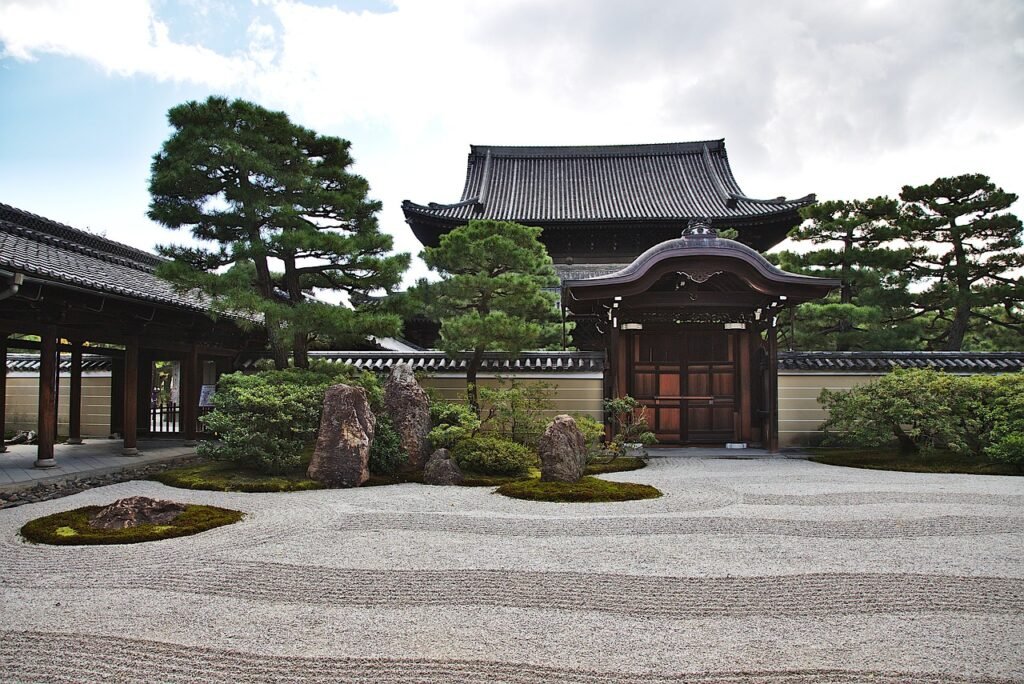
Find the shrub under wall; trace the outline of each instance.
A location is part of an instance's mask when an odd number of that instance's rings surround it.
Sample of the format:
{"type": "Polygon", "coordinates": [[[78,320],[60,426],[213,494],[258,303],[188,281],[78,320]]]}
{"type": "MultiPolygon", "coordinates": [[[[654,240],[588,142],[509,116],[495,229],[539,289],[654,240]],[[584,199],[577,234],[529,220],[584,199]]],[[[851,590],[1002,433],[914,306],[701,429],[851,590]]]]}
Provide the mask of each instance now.
{"type": "Polygon", "coordinates": [[[866,385],[843,391],[822,390],[819,401],[829,412],[829,417],[821,428],[825,434],[825,443],[865,447],[886,446],[896,440],[904,451],[927,451],[939,449],[1024,464],[1024,377],[1024,373],[962,376],[928,369],[899,369],[866,385]]]}

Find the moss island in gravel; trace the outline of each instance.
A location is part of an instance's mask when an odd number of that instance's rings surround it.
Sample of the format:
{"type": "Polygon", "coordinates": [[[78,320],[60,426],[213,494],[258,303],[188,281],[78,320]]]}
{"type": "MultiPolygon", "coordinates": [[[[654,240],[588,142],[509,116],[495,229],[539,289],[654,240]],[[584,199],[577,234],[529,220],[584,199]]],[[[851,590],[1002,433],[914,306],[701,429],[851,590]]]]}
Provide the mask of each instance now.
{"type": "Polygon", "coordinates": [[[497,493],[513,498],[537,501],[568,503],[616,502],[657,498],[663,495],[661,491],[649,485],[608,481],[589,476],[585,476],[575,483],[553,481],[549,482],[533,479],[507,483],[497,488],[497,493]]]}
{"type": "Polygon", "coordinates": [[[39,518],[26,523],[19,532],[28,541],[39,544],[72,545],[130,544],[192,535],[239,521],[245,515],[239,511],[204,505],[188,505],[177,518],[165,525],[146,524],[122,529],[98,529],[90,526],[89,519],[101,510],[103,506],[88,506],[39,518]]]}

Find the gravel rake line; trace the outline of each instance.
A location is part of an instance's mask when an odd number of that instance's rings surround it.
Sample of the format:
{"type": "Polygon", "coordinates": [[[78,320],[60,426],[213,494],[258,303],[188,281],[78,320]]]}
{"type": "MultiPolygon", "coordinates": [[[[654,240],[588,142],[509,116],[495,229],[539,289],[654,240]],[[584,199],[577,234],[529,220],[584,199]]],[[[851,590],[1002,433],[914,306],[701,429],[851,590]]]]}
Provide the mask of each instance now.
{"type": "Polygon", "coordinates": [[[59,633],[3,631],[0,641],[0,665],[8,682],[66,681],[71,682],[161,681],[170,684],[193,682],[252,684],[286,682],[375,682],[401,684],[416,682],[505,682],[511,684],[536,684],[552,682],[572,682],[580,684],[664,684],[688,682],[694,684],[724,684],[731,681],[752,684],[808,684],[826,682],[845,684],[868,681],[878,684],[917,682],[921,684],[1009,684],[1010,680],[988,677],[965,677],[944,673],[933,673],[827,669],[714,672],[622,672],[554,667],[504,661],[366,658],[277,656],[203,647],[191,647],[155,641],[59,633]]]}
{"type": "Polygon", "coordinates": [[[826,494],[802,495],[766,495],[744,494],[740,503],[747,505],[793,506],[842,506],[884,504],[929,504],[984,505],[1016,507],[1024,507],[1024,496],[983,494],[914,492],[838,492],[826,494]]]}
{"type": "Polygon", "coordinates": [[[365,513],[336,521],[332,531],[338,533],[350,531],[366,532],[405,531],[534,537],[620,536],[645,535],[689,535],[782,536],[831,539],[882,539],[942,536],[947,537],[1018,533],[1024,523],[1024,518],[1012,517],[950,516],[907,519],[880,519],[816,521],[783,519],[760,519],[725,517],[637,516],[595,518],[506,518],[445,514],[365,513]]]}
{"type": "MultiPolygon", "coordinates": [[[[130,575],[94,572],[68,575],[67,586],[109,590],[174,592],[187,595],[213,596],[264,603],[367,608],[487,606],[505,608],[603,612],[635,617],[682,619],[757,616],[797,617],[848,614],[895,614],[935,612],[998,614],[1024,614],[1024,582],[1017,578],[948,576],[917,574],[856,574],[848,573],[745,577],[680,577],[490,570],[424,570],[386,571],[297,566],[284,564],[219,562],[180,566],[138,568],[130,575]],[[316,585],[315,597],[307,588],[316,585]]],[[[34,575],[3,579],[7,587],[61,586],[51,575],[40,585],[34,575]]]]}

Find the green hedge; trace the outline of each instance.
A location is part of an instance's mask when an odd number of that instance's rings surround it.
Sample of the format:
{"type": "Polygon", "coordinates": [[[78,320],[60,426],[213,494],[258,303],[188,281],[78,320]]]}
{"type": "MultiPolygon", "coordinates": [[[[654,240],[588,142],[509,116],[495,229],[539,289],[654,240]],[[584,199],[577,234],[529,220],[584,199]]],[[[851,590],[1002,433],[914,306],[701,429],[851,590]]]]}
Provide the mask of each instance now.
{"type": "Polygon", "coordinates": [[[201,443],[198,453],[220,460],[234,461],[265,473],[278,474],[293,470],[300,465],[304,448],[313,441],[319,426],[324,396],[328,387],[340,383],[361,386],[366,390],[371,407],[378,413],[382,407],[382,391],[376,377],[371,373],[358,371],[347,365],[322,363],[307,369],[268,370],[250,374],[235,373],[221,376],[214,399],[214,411],[202,418],[206,429],[218,435],[219,441],[201,443]]]}
{"type": "Polygon", "coordinates": [[[895,440],[904,451],[931,451],[940,449],[1013,463],[1024,463],[1024,374],[961,376],[925,369],[900,369],[863,386],[844,391],[823,390],[818,400],[829,413],[829,419],[820,427],[825,433],[825,444],[871,447],[887,446],[895,440]]]}
{"type": "Polygon", "coordinates": [[[526,475],[531,468],[538,465],[538,456],[529,447],[501,438],[486,436],[478,436],[461,440],[455,444],[452,453],[460,468],[468,471],[492,475],[526,475]]]}

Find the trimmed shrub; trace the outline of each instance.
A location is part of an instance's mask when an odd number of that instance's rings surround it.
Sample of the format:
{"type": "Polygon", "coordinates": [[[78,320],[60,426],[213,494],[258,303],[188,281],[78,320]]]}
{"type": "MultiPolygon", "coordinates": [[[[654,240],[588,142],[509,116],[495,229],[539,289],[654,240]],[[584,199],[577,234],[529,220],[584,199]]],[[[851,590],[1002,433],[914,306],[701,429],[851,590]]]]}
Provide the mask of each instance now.
{"type": "Polygon", "coordinates": [[[605,429],[603,424],[599,421],[585,414],[573,414],[573,417],[576,422],[577,426],[583,435],[587,450],[587,459],[589,463],[603,454],[604,448],[605,429]]]}
{"type": "Polygon", "coordinates": [[[888,446],[895,439],[903,451],[928,453],[937,449],[947,449],[957,454],[1006,460],[1015,458],[1015,438],[1024,428],[1024,374],[959,376],[927,369],[898,369],[866,385],[843,391],[822,390],[819,401],[829,412],[829,419],[821,426],[825,433],[825,443],[866,447],[888,446]]]}
{"type": "Polygon", "coordinates": [[[433,449],[446,448],[452,449],[460,440],[475,436],[481,426],[481,421],[474,411],[466,404],[440,401],[432,403],[430,408],[433,427],[428,436],[433,449]]]}
{"type": "Polygon", "coordinates": [[[384,413],[377,415],[374,439],[371,445],[369,456],[369,468],[371,473],[379,475],[393,475],[408,461],[408,454],[401,446],[401,438],[389,416],[384,413]]]}
{"type": "Polygon", "coordinates": [[[238,462],[242,466],[273,474],[283,473],[301,466],[303,449],[314,440],[319,426],[325,392],[330,385],[341,383],[358,385],[366,390],[372,408],[381,410],[383,394],[374,374],[357,371],[349,366],[337,364],[318,364],[308,369],[293,368],[245,374],[239,372],[221,376],[214,399],[214,411],[202,418],[206,429],[219,435],[219,441],[201,443],[197,452],[211,458],[238,462]]]}
{"type": "Polygon", "coordinates": [[[479,388],[480,399],[486,410],[482,423],[490,430],[498,433],[512,441],[535,448],[548,422],[544,413],[551,413],[554,409],[553,399],[555,387],[549,383],[541,382],[520,383],[515,380],[510,381],[506,388],[506,380],[498,379],[500,386],[494,389],[483,387],[479,388]]]}
{"type": "Polygon", "coordinates": [[[1024,373],[1000,376],[991,411],[993,418],[993,426],[990,434],[991,442],[986,452],[993,459],[1010,463],[1024,465],[1024,373]]]}
{"type": "Polygon", "coordinates": [[[486,436],[480,436],[461,440],[454,445],[453,456],[462,470],[493,475],[526,475],[530,468],[538,465],[538,457],[530,448],[501,438],[486,436]]]}

